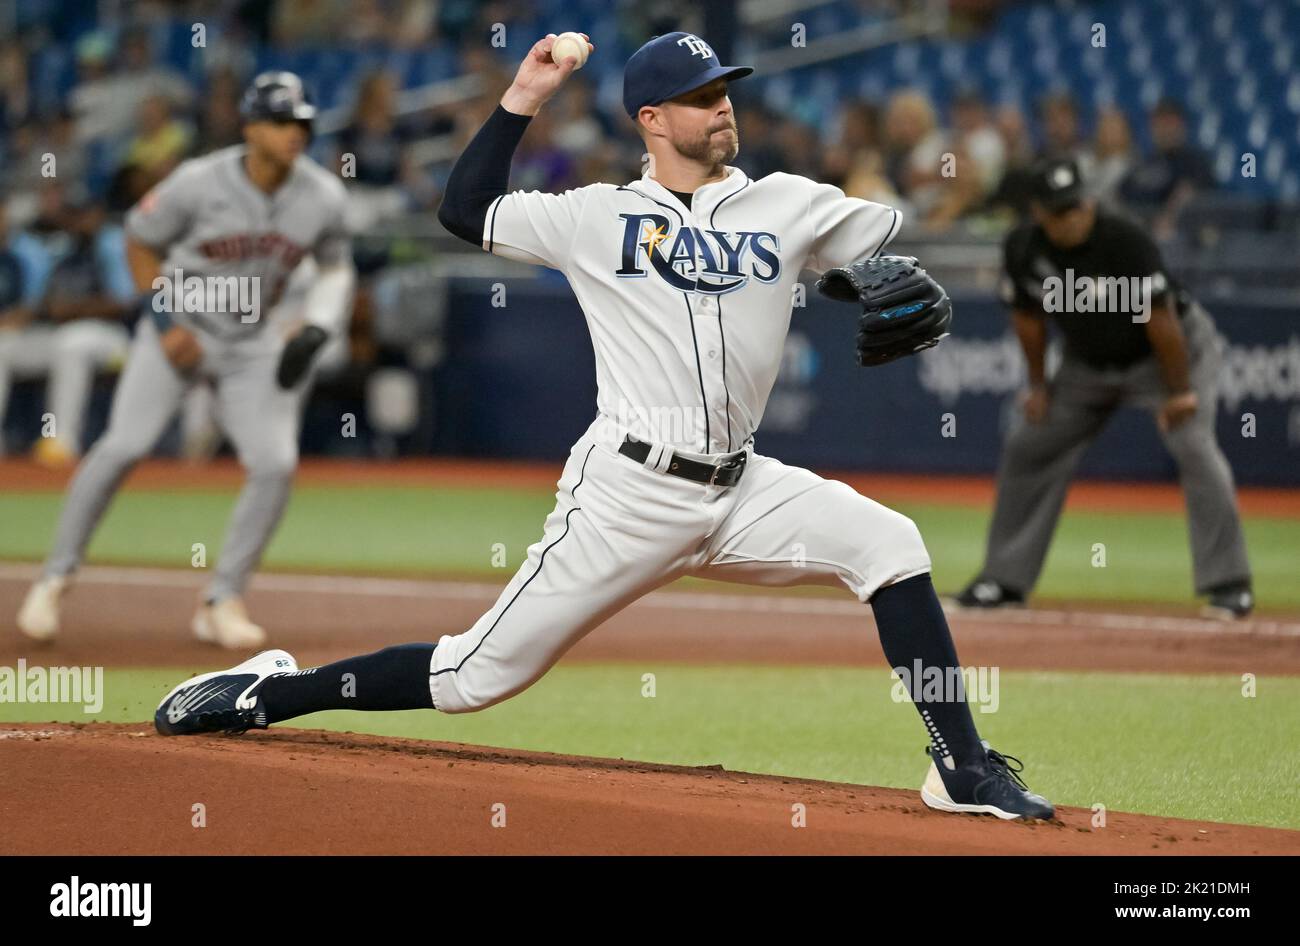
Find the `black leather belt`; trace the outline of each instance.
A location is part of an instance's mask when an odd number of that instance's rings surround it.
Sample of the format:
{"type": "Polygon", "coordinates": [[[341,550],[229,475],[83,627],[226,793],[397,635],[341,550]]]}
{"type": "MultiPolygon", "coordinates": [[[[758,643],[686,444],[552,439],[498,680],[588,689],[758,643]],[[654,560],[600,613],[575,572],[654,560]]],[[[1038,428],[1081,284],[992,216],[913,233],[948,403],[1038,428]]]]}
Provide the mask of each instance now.
{"type": "MultiPolygon", "coordinates": [[[[745,469],[747,454],[743,451],[728,456],[723,462],[716,464],[707,463],[686,458],[674,453],[670,457],[666,474],[679,477],[704,484],[731,487],[739,483],[745,469]]],[[[651,450],[651,445],[637,440],[629,435],[619,448],[619,453],[643,465],[651,450]]]]}

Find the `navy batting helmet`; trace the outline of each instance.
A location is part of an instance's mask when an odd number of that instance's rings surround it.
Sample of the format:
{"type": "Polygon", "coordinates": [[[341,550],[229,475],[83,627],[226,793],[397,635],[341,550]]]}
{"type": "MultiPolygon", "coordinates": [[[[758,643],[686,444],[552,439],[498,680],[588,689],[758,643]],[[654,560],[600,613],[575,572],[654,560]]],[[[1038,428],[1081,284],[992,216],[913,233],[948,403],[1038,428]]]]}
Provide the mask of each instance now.
{"type": "Polygon", "coordinates": [[[240,113],[244,122],[265,121],[297,121],[305,123],[309,128],[317,112],[306,91],[301,79],[294,73],[286,71],[270,71],[258,75],[244,93],[240,107],[240,113]]]}

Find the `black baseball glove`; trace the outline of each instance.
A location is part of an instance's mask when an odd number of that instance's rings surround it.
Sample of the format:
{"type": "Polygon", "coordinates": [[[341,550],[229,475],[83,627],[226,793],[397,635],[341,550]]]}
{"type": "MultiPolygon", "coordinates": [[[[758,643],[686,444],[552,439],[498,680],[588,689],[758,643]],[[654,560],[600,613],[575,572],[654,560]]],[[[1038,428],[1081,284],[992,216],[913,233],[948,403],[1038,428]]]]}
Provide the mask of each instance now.
{"type": "Polygon", "coordinates": [[[283,350],[277,371],[277,383],[282,389],[289,390],[300,382],[307,372],[315,355],[328,339],[327,333],[322,329],[313,325],[307,325],[288,341],[283,350]]]}
{"type": "Polygon", "coordinates": [[[816,283],[817,290],[829,298],[839,301],[862,303],[857,340],[858,359],[861,366],[876,366],[933,347],[947,335],[952,316],[952,307],[946,292],[919,265],[914,257],[878,256],[860,260],[847,266],[827,270],[816,283]]]}

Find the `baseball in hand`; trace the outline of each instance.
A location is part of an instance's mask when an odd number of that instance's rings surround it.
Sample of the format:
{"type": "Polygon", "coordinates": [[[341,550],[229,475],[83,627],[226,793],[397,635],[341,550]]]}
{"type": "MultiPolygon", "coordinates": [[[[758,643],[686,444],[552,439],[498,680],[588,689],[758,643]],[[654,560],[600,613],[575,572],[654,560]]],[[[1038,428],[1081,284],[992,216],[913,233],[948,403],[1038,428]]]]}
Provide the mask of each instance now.
{"type": "Polygon", "coordinates": [[[580,33],[570,31],[559,34],[552,45],[551,58],[556,64],[560,64],[573,57],[576,61],[575,69],[581,69],[587,60],[589,51],[588,42],[580,33]]]}

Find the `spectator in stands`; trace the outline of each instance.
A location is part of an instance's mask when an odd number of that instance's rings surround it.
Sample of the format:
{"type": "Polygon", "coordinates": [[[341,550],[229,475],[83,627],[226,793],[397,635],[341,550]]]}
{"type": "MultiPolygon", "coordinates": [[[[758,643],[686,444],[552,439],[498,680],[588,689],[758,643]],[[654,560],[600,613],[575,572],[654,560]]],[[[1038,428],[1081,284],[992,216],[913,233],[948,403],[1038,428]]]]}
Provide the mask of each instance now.
{"type": "Polygon", "coordinates": [[[1073,98],[1065,92],[1050,94],[1040,102],[1039,113],[1043,139],[1039,157],[1054,160],[1076,159],[1084,147],[1078,108],[1073,98]]]}
{"type": "Polygon", "coordinates": [[[40,241],[52,258],[60,257],[66,252],[69,241],[67,230],[68,217],[67,192],[69,187],[80,187],[78,182],[65,183],[62,177],[47,179],[37,191],[36,213],[26,226],[26,230],[40,241]]]}
{"type": "Polygon", "coordinates": [[[137,30],[124,34],[117,52],[118,66],[115,71],[109,69],[109,61],[113,54],[113,44],[105,34],[90,33],[78,43],[77,51],[82,80],[71,92],[69,104],[77,119],[79,140],[86,141],[104,139],[114,144],[122,141],[134,128],[140,103],[154,94],[164,96],[176,109],[188,109],[193,99],[193,91],[188,82],[174,69],[154,63],[148,33],[137,30]]]}
{"type": "Polygon", "coordinates": [[[232,68],[222,66],[209,74],[201,112],[198,119],[198,131],[194,150],[195,154],[203,154],[242,142],[242,122],[239,112],[239,103],[242,92],[242,85],[232,68]]]}
{"type": "Polygon", "coordinates": [[[375,221],[401,213],[407,204],[403,186],[413,176],[405,151],[413,136],[411,128],[397,116],[397,80],[389,71],[379,71],[368,74],[361,82],[351,121],[338,135],[339,169],[351,191],[350,210],[357,215],[351,224],[359,230],[375,221]]]}
{"type": "Polygon", "coordinates": [[[1212,188],[1214,181],[1209,162],[1203,153],[1189,142],[1186,118],[1181,105],[1166,98],[1157,104],[1151,115],[1151,133],[1154,146],[1153,152],[1134,168],[1120,187],[1121,196],[1140,213],[1149,217],[1157,239],[1172,236],[1180,210],[1199,191],[1212,188]]]}
{"type": "MultiPolygon", "coordinates": [[[[884,157],[879,144],[879,114],[876,106],[861,100],[850,100],[845,102],[840,111],[837,137],[824,151],[821,180],[838,186],[849,196],[892,205],[897,202],[898,196],[885,173],[884,157]]],[[[747,124],[747,139],[752,131],[747,124]]]]}
{"type": "Polygon", "coordinates": [[[172,117],[170,101],[164,96],[156,95],[147,98],[140,104],[137,134],[127,147],[124,164],[139,171],[142,186],[141,195],[156,183],[163,179],[189,152],[193,136],[190,126],[172,117]]]}
{"type": "Polygon", "coordinates": [[[136,134],[125,142],[121,150],[121,156],[108,187],[108,203],[114,212],[122,213],[131,207],[188,155],[192,147],[193,133],[189,125],[171,118],[171,105],[164,96],[150,96],[140,104],[136,134]]]}
{"type": "Polygon", "coordinates": [[[1090,193],[1105,205],[1113,206],[1117,203],[1120,185],[1132,169],[1134,161],[1134,152],[1130,128],[1123,112],[1115,108],[1106,108],[1099,113],[1095,135],[1091,148],[1080,157],[1080,168],[1084,178],[1089,184],[1090,193]]]}
{"type": "Polygon", "coordinates": [[[1007,148],[998,130],[990,120],[987,107],[982,97],[975,91],[965,91],[955,97],[952,108],[953,142],[955,151],[960,153],[959,166],[972,165],[978,178],[979,199],[983,199],[994,191],[1002,179],[1005,169],[1007,148]]]}
{"type": "Polygon", "coordinates": [[[0,201],[0,456],[4,453],[3,425],[6,417],[10,390],[13,377],[24,373],[33,353],[29,351],[29,329],[35,320],[45,288],[52,261],[42,242],[32,235],[9,227],[4,201],[0,201]]]}
{"type": "Polygon", "coordinates": [[[354,183],[380,188],[397,186],[403,177],[403,149],[410,137],[408,130],[397,116],[397,81],[389,71],[379,71],[368,74],[360,83],[351,121],[337,136],[341,154],[353,156],[355,166],[351,179],[354,183]]]}
{"type": "Polygon", "coordinates": [[[94,375],[99,370],[122,363],[130,340],[123,320],[131,314],[136,295],[126,260],[124,237],[120,227],[108,223],[105,206],[84,191],[71,199],[68,216],[71,245],[67,254],[53,265],[42,304],[43,318],[32,329],[45,337],[33,343],[43,347],[49,379],[46,409],[53,414],[55,422],[52,435],[44,431],[33,452],[37,460],[51,466],[68,466],[81,452],[84,419],[94,375]]]}
{"type": "Polygon", "coordinates": [[[26,54],[20,42],[13,40],[0,45],[0,136],[25,123],[31,118],[33,110],[32,98],[28,80],[28,63],[26,54]]]}
{"type": "MultiPolygon", "coordinates": [[[[0,332],[21,329],[31,322],[39,305],[52,261],[41,241],[30,234],[9,227],[4,201],[0,201],[0,332]]],[[[5,411],[0,405],[0,421],[5,411]]]]}
{"type": "Polygon", "coordinates": [[[803,168],[805,173],[821,179],[820,158],[822,149],[816,130],[800,118],[787,117],[775,128],[775,140],[783,156],[785,170],[803,168]]]}
{"type": "Polygon", "coordinates": [[[339,40],[344,34],[350,21],[350,0],[278,0],[273,6],[270,19],[270,27],[273,42],[282,48],[288,49],[305,45],[320,45],[339,40]]]}
{"type": "Polygon", "coordinates": [[[735,163],[745,171],[751,179],[760,179],[776,171],[786,171],[790,169],[775,140],[775,118],[761,103],[739,106],[737,113],[738,127],[745,129],[745,136],[741,143],[740,151],[735,163]]]}
{"type": "Polygon", "coordinates": [[[551,106],[556,115],[555,144],[578,161],[585,154],[598,148],[606,137],[606,131],[599,119],[600,113],[596,107],[591,85],[580,77],[575,77],[564,84],[551,106]]]}
{"type": "Polygon", "coordinates": [[[581,183],[617,180],[625,181],[637,178],[643,173],[644,167],[641,161],[642,153],[639,148],[634,149],[627,146],[627,142],[605,137],[595,148],[574,157],[577,164],[575,178],[581,183]]]}
{"type": "Polygon", "coordinates": [[[387,37],[389,25],[388,12],[378,0],[350,0],[346,18],[341,22],[342,30],[334,39],[341,39],[350,44],[362,45],[382,43],[387,37]]]}
{"type": "Polygon", "coordinates": [[[1005,159],[1002,179],[986,203],[987,208],[996,213],[1008,213],[1017,221],[1025,219],[1028,215],[1035,180],[1034,169],[1035,156],[1025,117],[1020,108],[1010,103],[999,108],[996,117],[996,128],[1003,143],[1005,159]]]}
{"type": "Polygon", "coordinates": [[[884,123],[885,167],[889,178],[902,198],[921,218],[928,214],[938,199],[942,155],[946,149],[945,137],[938,127],[934,107],[925,95],[915,90],[905,89],[894,94],[888,103],[884,123]]]}
{"type": "MultiPolygon", "coordinates": [[[[459,50],[460,60],[460,74],[476,76],[480,84],[479,98],[492,104],[486,111],[490,116],[492,109],[513,80],[513,73],[504,64],[502,59],[476,37],[465,42],[459,50]]],[[[476,130],[476,127],[470,129],[466,143],[476,130]]]]}
{"type": "Polygon", "coordinates": [[[11,189],[21,192],[33,192],[53,176],[73,184],[85,182],[89,169],[88,150],[75,140],[76,125],[70,110],[61,109],[41,123],[25,126],[23,135],[17,137],[15,153],[11,155],[10,167],[12,175],[6,183],[11,189]]]}
{"type": "Polygon", "coordinates": [[[439,5],[425,0],[392,0],[389,7],[387,40],[393,46],[400,49],[417,48],[430,42],[435,32],[436,19],[439,5]]]}
{"type": "Polygon", "coordinates": [[[575,161],[555,143],[555,116],[544,109],[532,118],[516,152],[512,168],[511,183],[512,188],[550,192],[559,192],[578,185],[575,161]]]}

